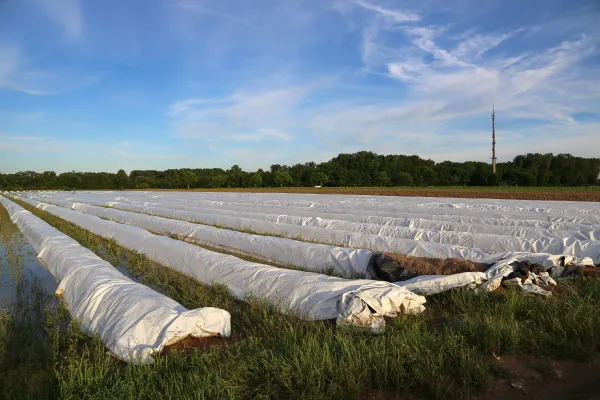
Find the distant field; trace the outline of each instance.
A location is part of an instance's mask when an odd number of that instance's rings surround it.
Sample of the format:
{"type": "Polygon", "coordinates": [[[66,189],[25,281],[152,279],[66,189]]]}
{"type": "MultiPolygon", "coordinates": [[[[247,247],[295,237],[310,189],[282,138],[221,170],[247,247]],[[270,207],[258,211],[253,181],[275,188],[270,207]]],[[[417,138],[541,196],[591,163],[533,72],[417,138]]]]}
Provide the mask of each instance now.
{"type": "Polygon", "coordinates": [[[272,188],[239,188],[205,189],[193,189],[193,191],[225,191],[271,193],[307,193],[330,194],[367,195],[402,196],[444,197],[510,199],[533,200],[576,201],[583,201],[600,202],[600,186],[593,187],[421,187],[417,188],[413,187],[326,187],[322,188],[302,187],[272,188]]]}

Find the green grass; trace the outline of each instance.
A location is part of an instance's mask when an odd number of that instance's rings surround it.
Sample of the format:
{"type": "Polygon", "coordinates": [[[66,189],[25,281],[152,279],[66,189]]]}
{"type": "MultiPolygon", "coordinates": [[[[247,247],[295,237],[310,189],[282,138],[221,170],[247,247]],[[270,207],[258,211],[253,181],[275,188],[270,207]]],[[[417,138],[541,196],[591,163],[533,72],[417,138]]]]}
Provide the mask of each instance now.
{"type": "MultiPolygon", "coordinates": [[[[32,348],[30,356],[36,355],[36,362],[12,363],[11,368],[18,367],[24,381],[35,381],[38,371],[34,364],[44,361],[49,383],[47,392],[36,392],[52,397],[59,393],[62,398],[127,399],[131,398],[172,399],[346,399],[377,391],[403,393],[426,398],[465,398],[480,394],[494,375],[504,373],[496,368],[492,355],[529,354],[556,359],[590,360],[600,349],[600,282],[596,279],[577,279],[568,284],[568,288],[549,299],[525,296],[511,289],[501,293],[477,294],[464,289],[429,297],[426,312],[417,316],[401,316],[389,321],[386,331],[380,335],[373,335],[347,328],[342,329],[329,322],[308,322],[277,313],[257,300],[241,302],[233,298],[224,287],[203,285],[65,221],[28,206],[30,210],[140,281],[171,297],[189,308],[208,306],[220,307],[231,312],[233,336],[228,347],[197,351],[188,354],[174,353],[159,357],[153,365],[138,366],[125,364],[108,355],[100,342],[83,334],[73,322],[65,330],[58,329],[58,317],[44,323],[48,332],[46,350],[32,348]]],[[[14,326],[0,317],[0,377],[7,373],[6,359],[17,357],[20,351],[16,346],[6,344],[14,326]]]]}

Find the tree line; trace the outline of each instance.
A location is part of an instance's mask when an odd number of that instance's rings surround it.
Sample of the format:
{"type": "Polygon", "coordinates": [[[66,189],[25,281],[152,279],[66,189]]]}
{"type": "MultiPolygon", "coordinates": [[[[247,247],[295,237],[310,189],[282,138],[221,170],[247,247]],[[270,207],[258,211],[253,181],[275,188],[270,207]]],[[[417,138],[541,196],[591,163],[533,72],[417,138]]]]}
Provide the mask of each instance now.
{"type": "Polygon", "coordinates": [[[496,174],[492,173],[490,164],[481,162],[437,162],[414,155],[379,155],[372,152],[363,151],[350,154],[340,154],[331,160],[321,163],[309,162],[290,166],[277,164],[271,165],[270,169],[251,172],[243,171],[237,164],[226,170],[218,168],[151,170],[133,170],[129,175],[122,169],[115,173],[105,172],[68,172],[57,174],[52,171],[41,172],[23,171],[12,174],[0,174],[0,190],[53,189],[68,190],[121,189],[185,189],[200,188],[281,187],[294,186],[298,187],[321,186],[343,187],[436,186],[582,186],[599,184],[600,159],[576,157],[569,154],[529,154],[516,156],[512,161],[498,164],[496,174]]]}

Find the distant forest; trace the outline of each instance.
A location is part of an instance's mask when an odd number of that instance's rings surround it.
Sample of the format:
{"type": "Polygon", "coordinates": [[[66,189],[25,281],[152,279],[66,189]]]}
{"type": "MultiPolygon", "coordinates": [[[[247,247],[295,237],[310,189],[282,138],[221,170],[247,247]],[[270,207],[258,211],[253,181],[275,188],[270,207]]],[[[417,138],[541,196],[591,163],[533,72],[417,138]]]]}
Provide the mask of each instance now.
{"type": "Polygon", "coordinates": [[[98,189],[149,189],[154,188],[169,189],[205,188],[272,187],[294,186],[298,187],[317,186],[347,187],[430,186],[582,186],[599,184],[600,159],[575,157],[569,154],[530,154],[517,156],[510,162],[498,163],[496,175],[492,173],[490,164],[481,162],[436,162],[415,156],[395,155],[379,155],[372,152],[362,152],[340,155],[324,163],[308,162],[291,166],[275,164],[266,171],[245,172],[237,164],[226,170],[218,168],[151,170],[134,170],[128,175],[123,169],[115,173],[101,172],[69,172],[58,174],[52,171],[40,172],[26,171],[13,174],[0,174],[0,190],[46,189],[89,190],[98,189]]]}

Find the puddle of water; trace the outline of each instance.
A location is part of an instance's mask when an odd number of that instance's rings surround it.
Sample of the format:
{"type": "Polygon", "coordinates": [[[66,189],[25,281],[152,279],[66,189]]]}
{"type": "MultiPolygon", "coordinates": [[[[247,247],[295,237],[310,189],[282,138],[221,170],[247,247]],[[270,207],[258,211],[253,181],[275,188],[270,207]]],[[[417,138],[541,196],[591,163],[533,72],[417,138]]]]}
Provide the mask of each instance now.
{"type": "Polygon", "coordinates": [[[70,320],[68,314],[54,294],[57,287],[57,282],[47,269],[38,260],[34,250],[27,242],[18,228],[11,222],[5,209],[0,204],[0,398],[28,398],[43,399],[58,398],[59,390],[54,368],[66,340],[66,333],[70,320]]]}
{"type": "Polygon", "coordinates": [[[48,270],[39,262],[33,249],[27,242],[19,230],[10,220],[7,212],[0,205],[0,308],[9,310],[22,309],[26,304],[39,303],[42,308],[46,302],[41,300],[48,297],[54,300],[54,293],[57,287],[57,282],[48,270]]]}

